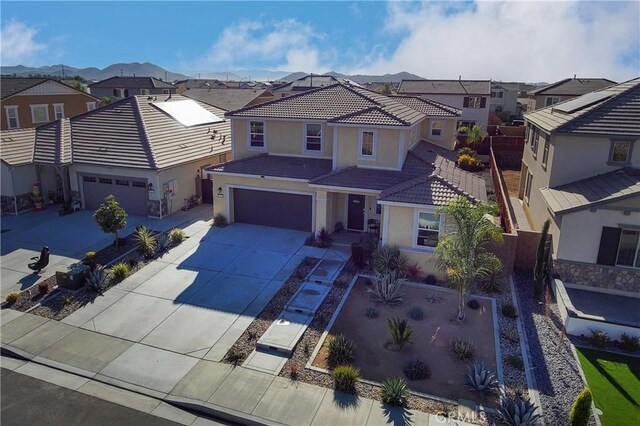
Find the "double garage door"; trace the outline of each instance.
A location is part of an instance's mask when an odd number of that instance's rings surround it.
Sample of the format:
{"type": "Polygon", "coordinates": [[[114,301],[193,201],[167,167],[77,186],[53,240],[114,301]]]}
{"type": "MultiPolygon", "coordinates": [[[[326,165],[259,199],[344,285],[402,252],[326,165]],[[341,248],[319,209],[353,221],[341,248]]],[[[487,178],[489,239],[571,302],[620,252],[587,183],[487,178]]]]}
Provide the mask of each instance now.
{"type": "Polygon", "coordinates": [[[234,222],[238,222],[312,232],[312,196],[299,194],[266,191],[232,188],[233,198],[234,222]]]}
{"type": "Polygon", "coordinates": [[[134,215],[147,216],[147,208],[146,204],[148,195],[146,181],[136,178],[95,176],[87,175],[82,177],[83,191],[84,196],[85,208],[90,209],[97,209],[107,196],[114,195],[116,199],[129,215],[134,215]]]}

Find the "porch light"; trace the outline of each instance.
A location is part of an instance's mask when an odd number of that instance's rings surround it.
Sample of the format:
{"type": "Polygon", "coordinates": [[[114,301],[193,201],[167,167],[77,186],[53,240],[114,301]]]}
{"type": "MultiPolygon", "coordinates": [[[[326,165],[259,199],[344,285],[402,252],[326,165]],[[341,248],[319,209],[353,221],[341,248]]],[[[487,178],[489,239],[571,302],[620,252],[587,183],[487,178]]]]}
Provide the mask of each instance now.
{"type": "Polygon", "coordinates": [[[148,183],[148,189],[149,193],[154,193],[153,185],[152,183],[148,183]]]}
{"type": "Polygon", "coordinates": [[[222,192],[222,188],[220,186],[217,191],[217,197],[220,198],[224,198],[224,196],[222,192]]]}

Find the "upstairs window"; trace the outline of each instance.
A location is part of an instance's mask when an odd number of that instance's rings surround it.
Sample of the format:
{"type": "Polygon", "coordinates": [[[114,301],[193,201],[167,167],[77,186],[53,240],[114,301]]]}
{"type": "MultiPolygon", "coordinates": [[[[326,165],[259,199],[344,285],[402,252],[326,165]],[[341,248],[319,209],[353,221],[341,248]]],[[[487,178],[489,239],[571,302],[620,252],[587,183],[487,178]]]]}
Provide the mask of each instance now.
{"type": "Polygon", "coordinates": [[[305,125],[305,150],[307,151],[320,152],[322,149],[322,125],[319,123],[310,123],[305,125]]]}
{"type": "Polygon", "coordinates": [[[361,130],[359,133],[359,146],[358,157],[362,159],[375,159],[376,153],[376,149],[377,135],[374,130],[361,130]]]}
{"type": "Polygon", "coordinates": [[[63,119],[65,117],[64,112],[64,104],[53,104],[54,108],[54,112],[55,120],[63,119]]]}
{"type": "Polygon", "coordinates": [[[150,94],[149,89],[140,89],[140,94],[143,95],[148,95],[150,94]]]}
{"type": "Polygon", "coordinates": [[[431,125],[431,136],[436,137],[440,137],[442,134],[442,122],[440,121],[433,121],[431,125]]]}
{"type": "Polygon", "coordinates": [[[260,121],[250,121],[250,132],[249,143],[250,147],[257,148],[265,148],[265,129],[264,122],[260,121]]]}
{"type": "Polygon", "coordinates": [[[440,215],[428,212],[418,212],[417,234],[416,245],[422,247],[436,247],[438,243],[440,232],[440,215]]]}
{"type": "Polygon", "coordinates": [[[19,119],[18,114],[18,107],[16,106],[5,106],[5,110],[7,119],[8,127],[10,129],[16,129],[20,127],[19,119]]]}
{"type": "Polygon", "coordinates": [[[547,168],[548,159],[550,146],[550,141],[549,137],[545,137],[545,139],[543,151],[543,155],[541,165],[545,171],[547,168]]]}
{"type": "Polygon", "coordinates": [[[464,97],[463,102],[463,108],[478,109],[485,108],[486,106],[486,98],[482,97],[474,96],[470,97],[464,97]]]}
{"type": "Polygon", "coordinates": [[[31,108],[32,120],[33,123],[38,123],[49,122],[48,105],[45,104],[41,105],[30,105],[31,108]]]}
{"type": "Polygon", "coordinates": [[[491,98],[503,98],[503,92],[499,91],[492,91],[491,94],[491,98]]]}
{"type": "Polygon", "coordinates": [[[629,267],[640,268],[640,231],[629,229],[622,229],[620,235],[619,244],[617,254],[616,265],[629,267]]]}
{"type": "Polygon", "coordinates": [[[545,107],[551,106],[560,102],[560,98],[558,97],[553,96],[549,96],[545,98],[545,107]]]}
{"type": "Polygon", "coordinates": [[[613,163],[619,163],[623,164],[631,162],[632,142],[630,141],[613,141],[612,144],[609,161],[613,163]]]}
{"type": "Polygon", "coordinates": [[[91,111],[95,109],[96,107],[96,102],[86,102],[87,110],[87,111],[91,111]]]}

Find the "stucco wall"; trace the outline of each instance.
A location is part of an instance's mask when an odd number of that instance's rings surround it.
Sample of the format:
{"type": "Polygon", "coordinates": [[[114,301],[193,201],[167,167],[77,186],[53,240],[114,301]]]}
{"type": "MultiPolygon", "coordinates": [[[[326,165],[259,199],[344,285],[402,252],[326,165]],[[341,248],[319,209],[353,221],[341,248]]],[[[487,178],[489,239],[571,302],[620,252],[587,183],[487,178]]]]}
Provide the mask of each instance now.
{"type": "Polygon", "coordinates": [[[33,184],[37,182],[35,167],[34,165],[27,165],[14,167],[11,171],[11,177],[9,178],[10,167],[3,163],[2,164],[2,195],[19,195],[31,192],[33,184]],[[13,184],[13,193],[11,189],[11,184],[13,184]]]}
{"type": "MultiPolygon", "coordinates": [[[[463,108],[464,99],[465,95],[447,95],[425,94],[427,95],[419,95],[426,99],[430,99],[451,106],[458,108],[462,110],[462,114],[459,120],[474,120],[478,124],[482,126],[482,128],[486,130],[488,122],[488,118],[490,107],[490,96],[488,95],[482,96],[487,99],[486,101],[485,108],[472,109],[472,108],[463,108]]],[[[469,95],[473,97],[477,95],[469,95]]]]}
{"type": "Polygon", "coordinates": [[[430,118],[422,121],[420,128],[421,138],[449,150],[453,150],[455,145],[455,137],[457,133],[456,125],[457,123],[457,119],[434,118],[430,118]],[[431,135],[431,126],[433,121],[440,121],[442,124],[442,131],[439,137],[431,135]]]}
{"type": "MultiPolygon", "coordinates": [[[[66,118],[82,113],[87,112],[87,102],[98,102],[92,97],[78,92],[73,94],[39,95],[17,95],[3,99],[2,106],[9,106],[14,105],[18,107],[18,113],[20,128],[27,128],[36,127],[45,124],[41,122],[33,124],[30,105],[35,105],[48,104],[49,121],[55,121],[54,104],[64,104],[64,114],[66,118]]],[[[2,130],[8,129],[7,117],[4,107],[0,113],[2,130]]]]}
{"type": "Polygon", "coordinates": [[[373,129],[377,134],[377,150],[375,159],[358,159],[358,141],[360,128],[350,127],[338,127],[338,136],[337,169],[357,165],[364,167],[377,167],[399,169],[404,161],[404,154],[408,148],[409,144],[408,135],[406,130],[390,129],[373,129]],[[400,146],[401,135],[404,135],[404,140],[403,147],[400,146]]]}
{"type": "Polygon", "coordinates": [[[523,166],[521,170],[520,181],[524,192],[526,179],[527,170],[533,174],[530,197],[528,201],[523,199],[523,206],[529,217],[531,226],[533,230],[540,230],[542,224],[549,216],[546,204],[539,189],[549,186],[550,178],[550,174],[555,160],[554,155],[556,151],[556,140],[555,135],[551,137],[549,147],[549,153],[546,170],[542,167],[542,163],[544,148],[544,138],[540,137],[538,141],[537,154],[535,158],[531,145],[526,139],[522,158],[523,166]]]}
{"type": "Polygon", "coordinates": [[[0,173],[1,195],[6,196],[13,196],[13,188],[11,184],[11,178],[9,168],[9,166],[3,162],[0,165],[0,173]]]}
{"type": "MultiPolygon", "coordinates": [[[[217,164],[218,156],[217,154],[208,158],[195,162],[190,163],[164,170],[159,173],[159,190],[161,198],[164,197],[164,185],[170,181],[175,179],[177,183],[177,190],[172,199],[167,195],[168,203],[168,214],[178,211],[184,206],[184,199],[201,192],[197,187],[196,178],[198,172],[203,166],[217,164]]],[[[154,187],[157,185],[154,182],[154,187]]]]}

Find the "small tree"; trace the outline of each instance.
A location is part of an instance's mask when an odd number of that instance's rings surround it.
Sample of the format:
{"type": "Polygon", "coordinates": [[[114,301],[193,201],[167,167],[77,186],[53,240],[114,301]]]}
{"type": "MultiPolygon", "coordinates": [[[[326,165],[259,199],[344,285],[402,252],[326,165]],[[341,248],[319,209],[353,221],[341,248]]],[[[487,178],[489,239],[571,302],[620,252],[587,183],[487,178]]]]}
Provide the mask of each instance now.
{"type": "Polygon", "coordinates": [[[587,426],[591,415],[591,411],[592,395],[589,388],[587,386],[576,398],[572,406],[570,417],[570,422],[572,426],[587,426]]]}
{"type": "Polygon", "coordinates": [[[391,84],[387,82],[386,84],[385,82],[383,86],[380,90],[379,88],[379,93],[386,95],[391,95],[392,93],[392,89],[393,89],[391,84]]]}
{"type": "Polygon", "coordinates": [[[111,233],[115,234],[115,240],[116,250],[119,250],[119,244],[118,231],[124,228],[127,223],[127,213],[116,200],[114,195],[109,195],[94,213],[93,218],[105,233],[111,233]]]}
{"type": "Polygon", "coordinates": [[[468,129],[467,138],[467,145],[473,146],[481,143],[487,134],[484,130],[480,125],[475,124],[468,129]]]}
{"type": "Polygon", "coordinates": [[[548,275],[548,263],[550,247],[549,231],[550,221],[548,218],[544,223],[542,228],[536,255],[536,263],[534,269],[534,291],[536,299],[540,300],[544,292],[544,285],[548,275]]]}

